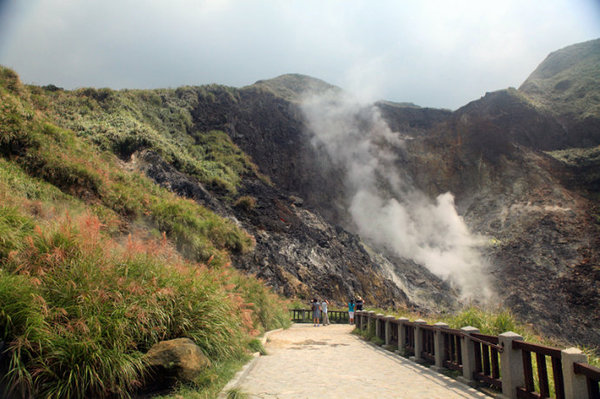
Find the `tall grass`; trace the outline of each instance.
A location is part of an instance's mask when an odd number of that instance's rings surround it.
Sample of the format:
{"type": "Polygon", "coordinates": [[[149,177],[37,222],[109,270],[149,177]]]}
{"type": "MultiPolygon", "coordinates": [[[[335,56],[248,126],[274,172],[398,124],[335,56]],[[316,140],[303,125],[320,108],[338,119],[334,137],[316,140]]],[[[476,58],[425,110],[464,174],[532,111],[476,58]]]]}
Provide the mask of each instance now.
{"type": "Polygon", "coordinates": [[[256,298],[272,313],[287,314],[284,304],[266,291],[265,286],[227,267],[216,269],[185,261],[167,241],[131,236],[122,244],[105,235],[100,219],[90,214],[73,218],[66,216],[58,223],[35,227],[31,235],[25,239],[25,245],[3,261],[3,268],[0,274],[0,330],[8,344],[11,359],[7,379],[15,391],[52,398],[101,397],[111,395],[126,397],[144,382],[147,371],[143,355],[155,342],[184,336],[193,339],[210,359],[238,358],[254,334],[277,323],[264,316],[254,316],[260,309],[248,301],[256,298]]]}

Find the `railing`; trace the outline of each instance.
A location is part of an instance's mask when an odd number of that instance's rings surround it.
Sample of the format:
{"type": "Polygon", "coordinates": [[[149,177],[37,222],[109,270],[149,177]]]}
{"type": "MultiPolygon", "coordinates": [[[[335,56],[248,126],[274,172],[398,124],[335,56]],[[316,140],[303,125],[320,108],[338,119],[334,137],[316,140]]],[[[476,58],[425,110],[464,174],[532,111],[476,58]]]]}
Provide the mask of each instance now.
{"type": "Polygon", "coordinates": [[[387,342],[385,343],[389,345],[392,344],[396,345],[396,348],[398,348],[399,336],[399,329],[400,327],[398,323],[394,320],[392,320],[389,326],[390,330],[390,334],[389,341],[391,342],[387,342]]]}
{"type": "MultiPolygon", "coordinates": [[[[290,309],[291,317],[291,321],[298,323],[312,323],[312,310],[308,309],[290,309]]],[[[342,311],[328,310],[327,314],[331,323],[336,323],[340,324],[349,322],[349,316],[347,311],[342,311]]]]}
{"type": "Polygon", "coordinates": [[[400,354],[416,361],[435,365],[434,370],[444,368],[460,371],[464,382],[480,382],[503,392],[503,397],[513,399],[600,399],[600,369],[587,365],[587,357],[579,350],[573,347],[565,350],[525,342],[516,333],[508,332],[495,336],[480,334],[478,330],[472,327],[464,327],[459,330],[449,328],[444,322],[428,326],[422,319],[412,322],[404,318],[396,318],[370,312],[358,311],[355,319],[358,327],[372,336],[377,336],[393,349],[396,345],[400,354]]]}
{"type": "Polygon", "coordinates": [[[421,325],[419,329],[421,334],[422,343],[421,358],[431,363],[435,363],[435,327],[426,325],[421,325]]]}
{"type": "Polygon", "coordinates": [[[600,368],[595,367],[582,363],[574,363],[574,373],[585,377],[589,399],[600,399],[600,368]]]}
{"type": "Polygon", "coordinates": [[[475,333],[471,333],[470,337],[473,342],[475,357],[475,368],[473,378],[478,381],[486,383],[499,390],[502,390],[502,383],[500,377],[500,358],[499,354],[503,351],[502,347],[498,346],[499,341],[498,337],[475,333]]]}
{"type": "Polygon", "coordinates": [[[384,343],[385,341],[385,330],[386,326],[385,317],[382,315],[376,315],[375,324],[376,322],[376,334],[384,343]]]}
{"type": "Polygon", "coordinates": [[[404,336],[405,338],[402,346],[404,350],[404,354],[409,355],[415,355],[415,340],[416,324],[408,322],[405,322],[400,328],[404,328],[404,336]]]}
{"type": "Polygon", "coordinates": [[[523,386],[517,387],[517,394],[518,398],[529,399],[550,398],[550,386],[547,367],[547,357],[551,363],[555,393],[557,399],[564,399],[565,397],[561,358],[562,356],[561,350],[545,346],[532,344],[521,341],[513,341],[513,349],[521,350],[525,382],[523,386]],[[535,354],[538,384],[536,389],[534,375],[534,370],[531,354],[535,354]]]}
{"type": "Polygon", "coordinates": [[[443,338],[444,354],[443,363],[443,367],[453,370],[462,371],[463,367],[462,358],[462,343],[464,334],[460,330],[448,329],[442,329],[441,333],[443,338]]]}

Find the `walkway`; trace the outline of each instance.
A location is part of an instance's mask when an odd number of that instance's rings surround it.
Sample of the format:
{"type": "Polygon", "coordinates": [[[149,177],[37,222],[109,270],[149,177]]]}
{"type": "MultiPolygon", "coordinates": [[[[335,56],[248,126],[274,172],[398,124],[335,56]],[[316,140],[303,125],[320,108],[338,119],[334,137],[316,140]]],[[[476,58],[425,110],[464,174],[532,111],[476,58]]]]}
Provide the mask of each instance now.
{"type": "Polygon", "coordinates": [[[465,399],[490,397],[454,380],[435,372],[404,358],[365,342],[351,332],[354,326],[342,325],[335,325],[315,327],[311,324],[295,324],[289,329],[276,332],[269,336],[266,347],[268,355],[258,358],[255,365],[240,383],[239,388],[251,398],[271,398],[275,399],[304,398],[339,398],[343,399],[366,398],[397,398],[410,399],[414,398],[465,399]]]}

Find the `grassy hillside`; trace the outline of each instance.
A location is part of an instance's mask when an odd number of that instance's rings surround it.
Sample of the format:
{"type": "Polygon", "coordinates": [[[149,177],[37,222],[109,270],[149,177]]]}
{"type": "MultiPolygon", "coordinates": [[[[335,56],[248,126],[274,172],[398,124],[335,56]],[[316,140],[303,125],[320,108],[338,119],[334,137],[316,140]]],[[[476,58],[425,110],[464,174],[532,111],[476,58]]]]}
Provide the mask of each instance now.
{"type": "Polygon", "coordinates": [[[64,398],[117,396],[127,397],[143,384],[149,373],[142,355],[157,341],[185,336],[192,338],[212,361],[215,369],[225,360],[242,358],[250,341],[258,332],[286,324],[286,305],[253,278],[243,276],[228,265],[230,253],[251,251],[255,240],[234,224],[191,201],[180,198],[135,172],[126,170],[118,156],[127,156],[130,149],[148,146],[208,182],[220,179],[224,187],[233,192],[242,173],[254,173],[252,163],[220,132],[197,134],[189,151],[185,149],[185,111],[178,112],[176,91],[165,93],[166,106],[156,107],[153,115],[143,106],[156,100],[155,93],[85,90],[73,92],[24,86],[13,71],[0,67],[0,340],[7,344],[2,366],[8,370],[4,383],[17,392],[37,397],[64,398]]]}
{"type": "Polygon", "coordinates": [[[600,118],[600,77],[598,70],[600,66],[600,39],[572,45],[552,53],[548,56],[518,89],[537,103],[549,108],[558,115],[571,115],[574,119],[583,120],[590,117],[600,118]]]}

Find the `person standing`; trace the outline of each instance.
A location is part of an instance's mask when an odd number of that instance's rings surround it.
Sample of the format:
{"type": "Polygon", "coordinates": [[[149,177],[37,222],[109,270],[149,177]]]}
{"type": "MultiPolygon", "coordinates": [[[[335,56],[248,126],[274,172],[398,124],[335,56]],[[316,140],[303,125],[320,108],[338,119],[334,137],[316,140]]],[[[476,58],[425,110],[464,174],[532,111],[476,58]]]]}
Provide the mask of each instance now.
{"type": "Polygon", "coordinates": [[[354,324],[354,318],[355,306],[355,302],[352,298],[348,304],[349,323],[350,324],[354,324]]]}
{"type": "Polygon", "coordinates": [[[363,309],[364,302],[361,296],[358,296],[356,302],[356,308],[355,306],[356,311],[362,311],[363,309]]]}
{"type": "Polygon", "coordinates": [[[320,312],[321,306],[319,302],[316,298],[314,298],[312,303],[313,321],[315,327],[319,326],[320,312]]]}
{"type": "Polygon", "coordinates": [[[324,299],[323,300],[321,304],[321,309],[323,326],[329,325],[330,324],[328,316],[328,300],[324,299]]]}

